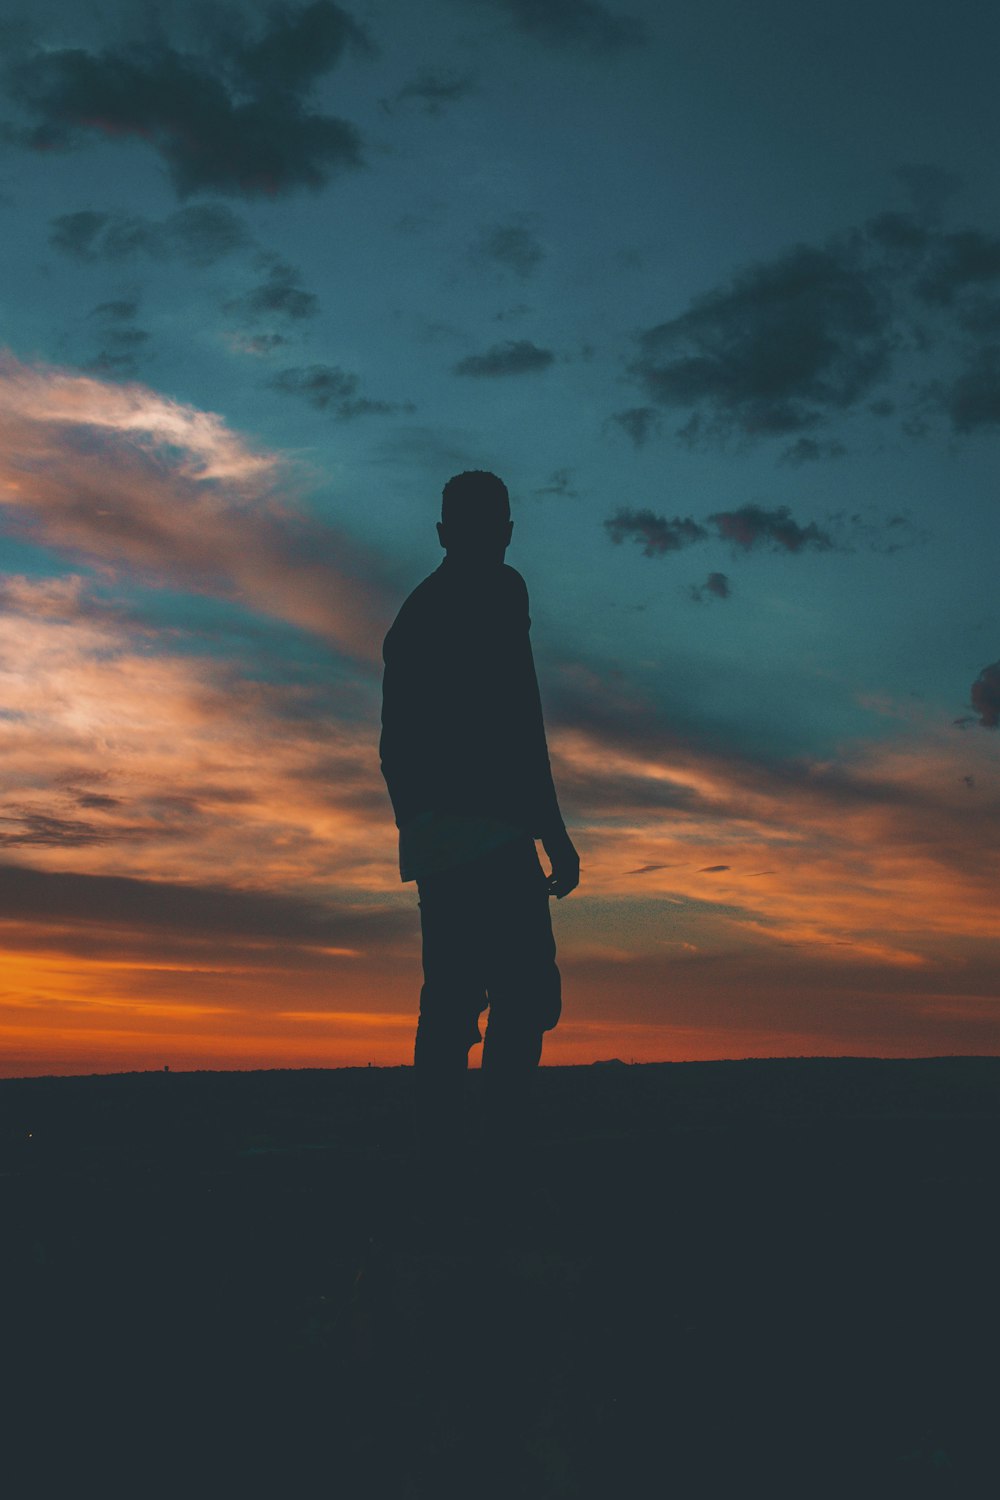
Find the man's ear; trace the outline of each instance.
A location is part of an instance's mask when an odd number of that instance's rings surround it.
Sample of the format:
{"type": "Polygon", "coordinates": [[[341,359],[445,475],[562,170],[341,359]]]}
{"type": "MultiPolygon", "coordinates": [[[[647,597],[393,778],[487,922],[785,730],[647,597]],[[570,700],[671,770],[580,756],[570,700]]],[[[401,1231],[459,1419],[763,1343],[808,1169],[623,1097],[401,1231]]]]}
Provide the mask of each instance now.
{"type": "Polygon", "coordinates": [[[441,547],[447,550],[448,545],[443,524],[441,521],[436,523],[436,527],[441,547]]]}

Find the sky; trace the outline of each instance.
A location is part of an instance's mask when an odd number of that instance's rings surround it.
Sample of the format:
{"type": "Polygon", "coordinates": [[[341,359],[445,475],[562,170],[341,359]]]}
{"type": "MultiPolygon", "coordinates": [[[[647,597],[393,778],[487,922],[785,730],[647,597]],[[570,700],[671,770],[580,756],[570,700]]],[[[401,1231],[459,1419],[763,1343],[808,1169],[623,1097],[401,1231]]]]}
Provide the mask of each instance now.
{"type": "Polygon", "coordinates": [[[506,560],[525,577],[553,774],[583,868],[579,890],[552,906],[565,1001],[543,1061],[996,1053],[999,1030],[1000,607],[997,602],[1000,315],[998,12],[980,4],[705,0],[606,6],[597,0],[430,0],[425,4],[0,3],[0,1075],[408,1063],[421,979],[417,892],[399,879],[395,824],[378,763],[382,639],[403,599],[442,559],[435,528],[444,481],[470,467],[497,471],[510,489],[515,532],[506,560]]]}

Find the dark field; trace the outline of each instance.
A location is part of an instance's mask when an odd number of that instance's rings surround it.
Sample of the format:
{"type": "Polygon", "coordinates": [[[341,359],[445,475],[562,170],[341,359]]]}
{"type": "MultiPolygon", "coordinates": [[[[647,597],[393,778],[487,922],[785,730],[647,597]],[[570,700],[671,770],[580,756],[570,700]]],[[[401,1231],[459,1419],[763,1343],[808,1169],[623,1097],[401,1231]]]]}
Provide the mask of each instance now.
{"type": "MultiPolygon", "coordinates": [[[[4,1493],[10,1497],[130,1495],[419,1498],[532,1497],[993,1496],[1000,1493],[1000,1205],[1000,1058],[916,1061],[806,1060],[544,1069],[539,1077],[540,1141],[524,1222],[491,1229],[478,1178],[470,1180],[467,1230],[441,1245],[428,1245],[410,1221],[409,1069],[119,1075],[0,1082],[4,1366],[15,1390],[4,1402],[4,1493]]],[[[473,1128],[479,1078],[469,1075],[473,1128]]]]}

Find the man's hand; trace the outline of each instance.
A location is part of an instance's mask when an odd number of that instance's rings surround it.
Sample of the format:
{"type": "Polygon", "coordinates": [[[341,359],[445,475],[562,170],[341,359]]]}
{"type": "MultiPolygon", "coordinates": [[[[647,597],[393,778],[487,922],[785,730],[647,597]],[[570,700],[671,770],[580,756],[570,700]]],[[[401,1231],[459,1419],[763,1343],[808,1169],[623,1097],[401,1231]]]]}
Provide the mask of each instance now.
{"type": "Polygon", "coordinates": [[[548,893],[560,899],[578,886],[580,875],[580,863],[578,854],[568,834],[564,829],[558,834],[542,838],[543,846],[552,866],[551,873],[548,878],[548,893]]]}

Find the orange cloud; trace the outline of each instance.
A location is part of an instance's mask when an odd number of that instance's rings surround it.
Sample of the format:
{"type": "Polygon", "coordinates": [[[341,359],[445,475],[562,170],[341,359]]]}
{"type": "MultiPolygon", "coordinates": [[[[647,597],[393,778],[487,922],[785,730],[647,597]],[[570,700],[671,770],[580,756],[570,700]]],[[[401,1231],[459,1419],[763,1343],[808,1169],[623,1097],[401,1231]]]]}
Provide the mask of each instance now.
{"type": "Polygon", "coordinates": [[[25,535],[112,573],[125,570],[145,580],[234,599],[312,631],[360,661],[376,664],[393,603],[382,561],[341,528],[318,524],[294,503],[297,480],[291,465],[277,454],[256,450],[217,416],[167,398],[138,383],[118,384],[40,364],[29,365],[0,353],[0,504],[25,535]]]}

